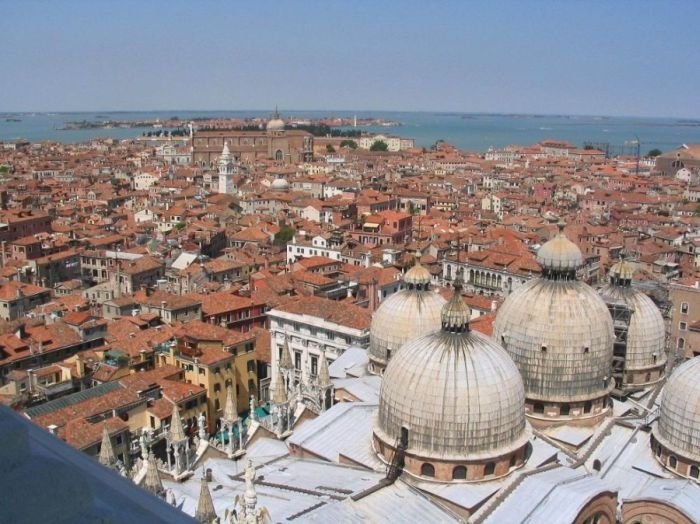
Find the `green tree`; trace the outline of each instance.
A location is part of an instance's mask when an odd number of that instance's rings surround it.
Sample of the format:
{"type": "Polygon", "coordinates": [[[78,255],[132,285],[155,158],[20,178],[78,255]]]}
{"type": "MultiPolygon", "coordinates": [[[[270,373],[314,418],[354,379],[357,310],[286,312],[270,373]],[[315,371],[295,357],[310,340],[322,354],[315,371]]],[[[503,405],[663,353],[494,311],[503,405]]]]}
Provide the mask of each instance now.
{"type": "Polygon", "coordinates": [[[346,147],[348,147],[352,149],[357,149],[358,145],[354,140],[347,139],[340,141],[340,146],[341,148],[346,147]]]}
{"type": "Polygon", "coordinates": [[[336,151],[332,144],[327,144],[326,147],[326,151],[329,153],[335,153],[336,151]]]}
{"type": "Polygon", "coordinates": [[[651,150],[647,153],[648,158],[649,157],[656,157],[662,154],[662,152],[660,149],[656,148],[655,148],[651,150]]]}
{"type": "Polygon", "coordinates": [[[277,246],[283,246],[287,244],[292,238],[294,236],[295,230],[291,227],[287,225],[283,225],[278,233],[274,236],[273,244],[277,246]]]}
{"type": "Polygon", "coordinates": [[[388,147],[387,143],[381,140],[377,140],[371,145],[370,150],[375,152],[378,151],[384,152],[388,151],[388,147]]]}

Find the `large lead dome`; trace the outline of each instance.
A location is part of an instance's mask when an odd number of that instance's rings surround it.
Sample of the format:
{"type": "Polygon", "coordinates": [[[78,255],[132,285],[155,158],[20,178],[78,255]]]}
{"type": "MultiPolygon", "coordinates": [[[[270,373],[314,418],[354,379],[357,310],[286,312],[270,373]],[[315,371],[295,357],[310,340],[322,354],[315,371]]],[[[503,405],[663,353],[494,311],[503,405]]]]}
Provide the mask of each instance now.
{"type": "Polygon", "coordinates": [[[621,372],[614,371],[618,376],[617,380],[623,389],[637,388],[658,382],[663,377],[667,359],[665,351],[665,323],[660,311],[648,296],[631,286],[634,269],[631,263],[621,260],[611,267],[608,285],[599,290],[601,295],[607,304],[613,318],[616,338],[615,347],[615,359],[620,362],[621,372]]]}
{"type": "Polygon", "coordinates": [[[384,301],[373,315],[370,330],[370,346],[369,350],[370,370],[376,373],[382,373],[389,360],[404,343],[426,333],[440,328],[440,312],[446,301],[443,297],[430,289],[431,276],[428,270],[420,264],[416,264],[405,275],[403,279],[407,288],[391,296],[384,301]]]}
{"type": "Polygon", "coordinates": [[[614,384],[609,380],[614,338],[612,320],[605,303],[595,291],[584,283],[576,280],[576,272],[584,262],[577,246],[566,237],[561,223],[559,234],[540,248],[537,258],[542,267],[542,277],[530,281],[511,294],[499,310],[494,325],[494,337],[501,343],[518,367],[523,379],[527,399],[526,408],[532,422],[539,425],[585,419],[595,422],[608,412],[607,395],[614,384]]]}
{"type": "Polygon", "coordinates": [[[524,410],[524,390],[518,370],[504,350],[487,337],[469,329],[470,311],[461,298],[460,286],[455,286],[455,296],[442,309],[442,328],[406,343],[388,363],[382,382],[375,435],[375,449],[390,462],[398,443],[403,440],[405,453],[405,470],[414,475],[442,480],[479,480],[485,477],[501,476],[524,462],[529,433],[524,410]]]}
{"type": "Polygon", "coordinates": [[[653,433],[657,455],[667,467],[682,475],[691,477],[697,480],[699,476],[700,452],[700,357],[695,357],[681,364],[670,376],[663,390],[659,410],[659,418],[653,428],[653,433]]]}

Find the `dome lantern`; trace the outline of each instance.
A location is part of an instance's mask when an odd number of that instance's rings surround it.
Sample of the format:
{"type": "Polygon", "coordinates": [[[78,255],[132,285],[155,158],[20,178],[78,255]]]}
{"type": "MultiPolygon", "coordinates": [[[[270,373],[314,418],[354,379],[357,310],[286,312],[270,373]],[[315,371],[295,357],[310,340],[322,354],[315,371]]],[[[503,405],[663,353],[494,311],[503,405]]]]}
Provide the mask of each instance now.
{"type": "Polygon", "coordinates": [[[549,280],[576,280],[576,271],[584,265],[583,257],[580,250],[564,233],[565,222],[560,220],[557,225],[559,229],[558,233],[541,247],[538,252],[536,259],[542,268],[543,277],[549,280]]]}
{"type": "Polygon", "coordinates": [[[462,283],[462,278],[463,270],[459,269],[453,285],[454,291],[452,298],[443,308],[441,312],[441,323],[443,331],[451,333],[459,333],[469,331],[469,323],[471,316],[471,311],[469,307],[463,300],[461,294],[463,288],[462,283]]]}

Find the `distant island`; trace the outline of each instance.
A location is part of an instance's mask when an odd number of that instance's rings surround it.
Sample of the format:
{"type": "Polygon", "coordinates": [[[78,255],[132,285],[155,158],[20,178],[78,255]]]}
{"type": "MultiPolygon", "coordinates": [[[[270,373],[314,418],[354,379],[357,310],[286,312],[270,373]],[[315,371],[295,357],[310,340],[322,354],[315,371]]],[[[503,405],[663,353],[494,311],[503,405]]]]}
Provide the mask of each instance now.
{"type": "MultiPolygon", "coordinates": [[[[175,116],[168,119],[124,120],[109,119],[103,115],[97,115],[95,120],[83,120],[66,122],[63,126],[58,128],[59,131],[73,130],[112,129],[118,128],[125,129],[141,129],[145,128],[162,129],[186,129],[190,123],[197,123],[196,127],[211,129],[262,128],[269,119],[260,117],[252,118],[225,118],[195,117],[185,120],[175,116]]],[[[306,126],[351,127],[368,127],[372,126],[385,127],[398,127],[404,125],[399,121],[380,118],[332,117],[315,118],[311,119],[295,117],[287,119],[287,128],[302,128],[306,126]]]]}

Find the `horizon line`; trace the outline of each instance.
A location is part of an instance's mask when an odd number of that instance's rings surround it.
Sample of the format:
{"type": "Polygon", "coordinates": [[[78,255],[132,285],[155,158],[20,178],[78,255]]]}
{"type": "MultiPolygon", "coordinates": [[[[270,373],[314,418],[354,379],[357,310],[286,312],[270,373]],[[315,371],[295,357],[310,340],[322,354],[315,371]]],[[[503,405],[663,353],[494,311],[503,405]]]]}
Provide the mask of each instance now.
{"type": "MultiPolygon", "coordinates": [[[[285,111],[294,113],[313,112],[328,112],[383,113],[431,114],[489,116],[529,116],[562,117],[613,118],[670,119],[685,121],[700,121],[700,117],[682,117],[678,116],[602,114],[582,113],[564,113],[493,111],[428,110],[382,109],[306,109],[289,109],[280,111],[283,115],[285,111]]],[[[275,110],[258,108],[248,109],[193,109],[181,108],[177,109],[167,108],[165,109],[100,109],[70,110],[6,110],[0,109],[0,114],[30,114],[34,113],[45,114],[80,114],[103,113],[152,113],[156,112],[221,113],[252,112],[271,113],[275,110]]]]}

